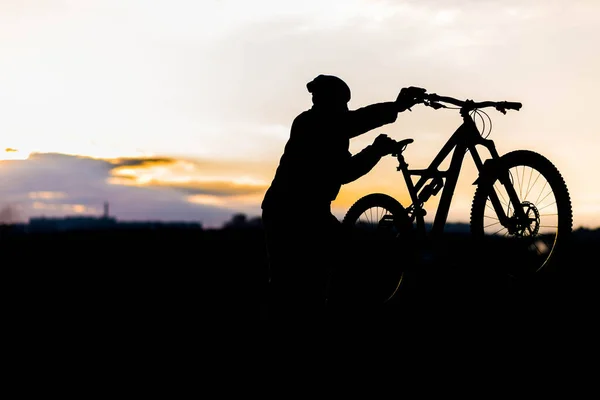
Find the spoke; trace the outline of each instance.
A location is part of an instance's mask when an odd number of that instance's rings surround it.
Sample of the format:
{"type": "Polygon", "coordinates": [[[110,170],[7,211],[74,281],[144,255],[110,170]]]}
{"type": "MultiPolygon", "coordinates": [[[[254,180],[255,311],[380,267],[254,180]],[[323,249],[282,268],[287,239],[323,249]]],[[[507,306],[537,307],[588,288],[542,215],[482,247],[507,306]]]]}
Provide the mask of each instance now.
{"type": "MultiPolygon", "coordinates": [[[[531,228],[531,225],[528,225],[526,228],[526,229],[529,233],[529,236],[533,236],[533,232],[531,228]]],[[[535,221],[535,220],[536,219],[532,220],[535,221]]]]}
{"type": "Polygon", "coordinates": [[[496,183],[494,183],[494,190],[497,195],[498,195],[501,200],[502,205],[507,203],[506,200],[502,194],[502,191],[496,187],[496,183]]]}
{"type": "Polygon", "coordinates": [[[491,226],[498,225],[500,223],[499,220],[498,220],[494,218],[487,218],[490,219],[494,220],[497,222],[490,223],[486,225],[484,225],[484,228],[493,227],[491,226]]]}
{"type": "Polygon", "coordinates": [[[506,229],[505,227],[500,224],[500,222],[493,222],[495,223],[488,224],[483,226],[483,229],[491,228],[496,226],[498,225],[502,226],[501,227],[498,231],[494,233],[494,235],[504,229],[506,229]]]}
{"type": "MultiPolygon", "coordinates": [[[[547,181],[546,181],[540,191],[540,193],[537,200],[533,203],[535,204],[539,204],[540,202],[540,197],[544,191],[548,183],[547,181]]],[[[552,188],[550,192],[551,194],[552,192],[552,188]]],[[[546,194],[546,196],[544,198],[548,196],[546,194]]]]}
{"type": "Polygon", "coordinates": [[[370,223],[370,222],[366,213],[366,209],[361,215],[361,217],[359,217],[359,222],[362,216],[364,216],[364,219],[368,222],[366,223],[370,223]]]}
{"type": "MultiPolygon", "coordinates": [[[[530,192],[535,186],[537,182],[541,175],[542,174],[538,172],[538,174],[535,180],[531,186],[530,187],[528,191],[525,196],[525,200],[527,198],[530,192]]],[[[533,172],[534,168],[533,170],[532,168],[532,174],[533,172]]]]}
{"type": "MultiPolygon", "coordinates": [[[[510,200],[506,201],[505,197],[504,197],[501,192],[497,187],[496,189],[496,184],[494,184],[494,190],[500,201],[500,205],[506,206],[507,210],[507,211],[506,215],[509,216],[511,206],[511,202],[510,200]]],[[[496,214],[496,210],[494,209],[490,199],[488,198],[486,202],[485,206],[491,210],[496,214]]]]}
{"type": "Polygon", "coordinates": [[[536,204],[540,204],[542,202],[549,196],[553,193],[552,189],[548,194],[545,195],[542,199],[535,203],[536,204]]]}
{"type": "MultiPolygon", "coordinates": [[[[495,235],[504,230],[506,230],[506,228],[502,226],[501,228],[496,231],[491,234],[494,235],[495,235]]],[[[490,227],[496,225],[498,224],[490,224],[492,225],[489,225],[486,227],[490,227]]],[[[506,234],[505,235],[506,237],[506,234]]]]}
{"type": "Polygon", "coordinates": [[[497,217],[485,216],[484,214],[484,219],[487,219],[488,221],[492,220],[493,221],[497,221],[493,224],[487,226],[489,226],[494,225],[500,223],[500,221],[497,217]]]}
{"type": "MultiPolygon", "coordinates": [[[[519,189],[519,197],[521,197],[521,191],[522,187],[520,183],[519,176],[518,166],[514,166],[515,170],[516,180],[517,185],[516,185],[519,189]]],[[[513,185],[514,187],[514,183],[513,181],[513,185]]]]}
{"type": "Polygon", "coordinates": [[[543,228],[556,228],[557,230],[558,226],[559,225],[552,225],[540,224],[540,227],[543,228]]]}
{"type": "MultiPolygon", "coordinates": [[[[521,167],[523,168],[522,171],[523,171],[520,185],[523,185],[524,183],[525,166],[521,167]]],[[[521,194],[520,198],[523,199],[522,195],[522,191],[523,187],[520,187],[520,196],[521,194]]]]}
{"type": "MultiPolygon", "coordinates": [[[[551,203],[549,203],[549,204],[545,206],[540,208],[538,206],[538,211],[540,211],[551,206],[556,204],[556,201],[555,201],[551,203]]],[[[557,214],[545,214],[548,215],[559,215],[557,214]]]]}
{"type": "Polygon", "coordinates": [[[529,179],[526,187],[528,188],[525,195],[524,199],[527,199],[527,197],[532,187],[531,185],[530,187],[531,180],[533,173],[534,169],[532,168],[530,168],[530,170],[529,179]]]}
{"type": "MultiPolygon", "coordinates": [[[[493,223],[489,223],[491,224],[484,225],[484,229],[496,226],[500,224],[499,222],[495,222],[493,223]]],[[[505,229],[505,228],[503,225],[502,228],[499,230],[505,229]]]]}

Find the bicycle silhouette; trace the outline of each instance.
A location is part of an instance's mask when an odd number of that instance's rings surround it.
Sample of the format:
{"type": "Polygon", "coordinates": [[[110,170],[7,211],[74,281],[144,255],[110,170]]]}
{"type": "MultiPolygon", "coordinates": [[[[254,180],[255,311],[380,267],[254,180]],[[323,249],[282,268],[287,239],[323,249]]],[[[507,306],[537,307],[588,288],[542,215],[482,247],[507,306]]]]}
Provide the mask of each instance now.
{"type": "MultiPolygon", "coordinates": [[[[383,193],[371,193],[359,199],[348,210],[341,223],[356,237],[389,238],[404,246],[397,264],[414,262],[420,258],[428,242],[433,242],[443,234],[453,196],[466,153],[470,154],[478,171],[474,196],[472,200],[469,223],[471,236],[486,258],[481,260],[483,269],[486,262],[505,263],[510,277],[515,278],[529,277],[557,265],[559,255],[565,251],[572,232],[572,208],[570,195],[563,177],[553,163],[541,154],[527,150],[516,150],[500,155],[485,129],[484,115],[491,124],[491,118],[480,109],[491,107],[505,114],[507,110],[518,110],[523,106],[519,102],[462,100],[430,93],[423,96],[422,104],[435,109],[445,108],[459,110],[463,121],[426,169],[411,169],[404,157],[404,152],[413,139],[405,139],[397,142],[397,149],[394,154],[399,164],[396,170],[401,171],[412,203],[406,207],[393,197],[383,193]],[[425,222],[425,203],[435,195],[442,193],[429,231],[425,222]],[[442,163],[451,156],[448,170],[439,170],[442,163]],[[480,131],[475,123],[478,116],[484,123],[484,128],[480,131]],[[484,159],[479,150],[486,148],[490,156],[484,159]]],[[[406,268],[400,267],[386,300],[394,297],[406,276],[406,268]]]]}

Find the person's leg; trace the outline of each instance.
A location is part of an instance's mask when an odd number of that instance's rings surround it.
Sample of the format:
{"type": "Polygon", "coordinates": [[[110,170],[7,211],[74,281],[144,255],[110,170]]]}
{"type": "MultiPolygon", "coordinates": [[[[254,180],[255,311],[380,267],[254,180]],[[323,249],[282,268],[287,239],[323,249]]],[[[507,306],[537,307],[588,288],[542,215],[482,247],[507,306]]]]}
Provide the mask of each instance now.
{"type": "Polygon", "coordinates": [[[363,242],[358,240],[338,222],[338,224],[331,224],[331,228],[335,234],[330,234],[330,241],[332,273],[327,305],[329,318],[337,320],[344,320],[362,318],[369,309],[368,301],[370,297],[369,292],[371,281],[371,269],[379,266],[370,264],[376,262],[379,249],[370,242],[363,242]]]}
{"type": "Polygon", "coordinates": [[[325,299],[323,281],[319,268],[318,253],[319,249],[315,244],[314,232],[306,227],[295,225],[290,221],[269,217],[264,222],[265,232],[269,262],[270,275],[269,290],[269,319],[284,321],[307,321],[318,319],[323,308],[325,299]],[[286,221],[282,225],[281,221],[286,221]]]}
{"type": "Polygon", "coordinates": [[[344,273],[344,269],[347,263],[347,243],[341,223],[334,215],[329,212],[323,216],[319,225],[318,233],[315,237],[314,248],[320,276],[321,286],[324,290],[325,302],[325,315],[328,319],[333,317],[340,311],[341,301],[337,279],[338,275],[344,273]]]}
{"type": "Polygon", "coordinates": [[[320,320],[324,317],[328,286],[331,273],[338,252],[339,234],[338,230],[340,223],[334,216],[324,213],[311,212],[292,220],[280,218],[275,219],[271,215],[264,223],[268,247],[271,278],[270,285],[270,316],[274,319],[284,320],[313,321],[320,320]]]}

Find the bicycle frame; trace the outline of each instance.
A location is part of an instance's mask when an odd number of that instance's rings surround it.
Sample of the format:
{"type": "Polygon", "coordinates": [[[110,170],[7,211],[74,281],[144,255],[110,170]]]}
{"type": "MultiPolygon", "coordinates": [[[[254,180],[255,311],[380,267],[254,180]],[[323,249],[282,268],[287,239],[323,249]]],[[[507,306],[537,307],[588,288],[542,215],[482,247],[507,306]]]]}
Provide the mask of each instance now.
{"type": "MultiPolygon", "coordinates": [[[[479,172],[479,178],[473,183],[477,185],[487,163],[499,159],[500,157],[492,140],[483,138],[479,131],[474,120],[469,114],[470,109],[462,107],[460,111],[463,122],[448,140],[426,169],[409,169],[402,153],[405,147],[396,154],[399,164],[397,170],[402,171],[411,199],[412,203],[407,209],[411,218],[417,225],[417,232],[424,237],[426,233],[424,217],[426,213],[423,207],[431,195],[435,195],[442,189],[441,197],[434,218],[430,233],[435,238],[443,233],[450,207],[466,152],[470,153],[479,172]],[[484,162],[477,150],[478,145],[484,146],[489,151],[491,158],[484,162]],[[448,158],[454,149],[448,170],[443,171],[438,168],[448,158]],[[415,184],[412,179],[413,175],[420,177],[415,184]]],[[[501,223],[506,226],[516,223],[509,218],[495,192],[490,195],[490,199],[501,223]]],[[[520,204],[519,199],[508,174],[501,179],[502,184],[506,187],[511,204],[520,204]]],[[[514,207],[517,219],[526,218],[522,207],[514,207]]]]}

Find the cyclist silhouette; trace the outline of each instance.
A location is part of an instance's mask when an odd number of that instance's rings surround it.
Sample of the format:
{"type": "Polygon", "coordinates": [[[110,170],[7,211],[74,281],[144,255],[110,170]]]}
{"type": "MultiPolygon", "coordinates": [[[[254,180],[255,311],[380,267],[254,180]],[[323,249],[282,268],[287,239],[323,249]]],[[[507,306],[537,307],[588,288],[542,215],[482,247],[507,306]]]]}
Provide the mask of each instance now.
{"type": "Polygon", "coordinates": [[[304,322],[325,317],[328,289],[334,265],[343,261],[340,245],[343,237],[340,221],[331,213],[331,202],[335,200],[343,184],[349,183],[368,173],[382,157],[393,152],[395,141],[384,134],[377,136],[373,143],[354,155],[349,152],[350,139],[387,124],[395,122],[397,115],[419,102],[419,95],[425,94],[425,89],[410,87],[402,88],[395,101],[377,103],[354,110],[349,110],[347,105],[351,97],[350,87],[341,79],[331,75],[319,75],[306,85],[312,96],[312,107],[298,115],[292,123],[290,135],[271,184],[266,192],[261,206],[269,266],[269,319],[304,322]]]}

